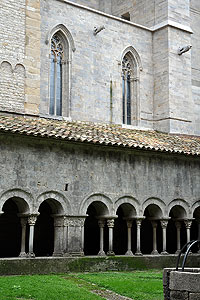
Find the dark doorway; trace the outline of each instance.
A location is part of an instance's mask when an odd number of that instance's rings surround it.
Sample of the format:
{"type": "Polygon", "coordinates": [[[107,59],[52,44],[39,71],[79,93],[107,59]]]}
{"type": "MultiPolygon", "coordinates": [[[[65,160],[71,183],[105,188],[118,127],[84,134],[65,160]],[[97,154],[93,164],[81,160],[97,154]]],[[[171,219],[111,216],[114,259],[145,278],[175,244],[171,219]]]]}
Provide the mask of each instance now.
{"type": "Polygon", "coordinates": [[[54,248],[54,220],[52,216],[52,210],[49,204],[45,201],[40,205],[39,212],[40,214],[37,219],[35,227],[34,240],[34,252],[36,256],[52,256],[54,248]]]}
{"type": "Polygon", "coordinates": [[[20,219],[17,215],[19,212],[18,208],[15,202],[11,199],[8,199],[3,206],[3,209],[2,209],[4,213],[0,216],[0,257],[15,257],[19,256],[21,248],[21,228],[20,219]]]}

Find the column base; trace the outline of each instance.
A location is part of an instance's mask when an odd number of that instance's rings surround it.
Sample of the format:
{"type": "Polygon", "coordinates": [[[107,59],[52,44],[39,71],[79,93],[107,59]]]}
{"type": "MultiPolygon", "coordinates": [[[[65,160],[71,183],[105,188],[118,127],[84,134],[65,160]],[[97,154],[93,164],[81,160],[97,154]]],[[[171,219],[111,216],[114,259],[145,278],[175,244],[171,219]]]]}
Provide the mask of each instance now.
{"type": "Polygon", "coordinates": [[[35,254],[33,252],[29,252],[27,255],[27,258],[35,258],[35,254]]]}
{"type": "Polygon", "coordinates": [[[63,252],[55,252],[51,255],[54,257],[63,257],[63,252]]]}
{"type": "Polygon", "coordinates": [[[175,253],[175,254],[179,254],[181,250],[177,250],[175,253]]]}
{"type": "Polygon", "coordinates": [[[69,256],[73,256],[74,257],[78,256],[79,257],[83,257],[84,256],[84,252],[69,252],[69,254],[68,252],[69,256]]]}
{"type": "Polygon", "coordinates": [[[22,258],[26,258],[27,256],[28,255],[24,252],[20,252],[19,257],[22,258]]]}
{"type": "Polygon", "coordinates": [[[133,252],[130,250],[129,250],[124,254],[127,256],[133,256],[133,252]]]}
{"type": "Polygon", "coordinates": [[[142,256],[143,255],[141,251],[138,251],[134,254],[137,256],[142,256]]]}
{"type": "Polygon", "coordinates": [[[168,255],[170,254],[166,251],[163,251],[162,250],[161,255],[168,255]]]}
{"type": "Polygon", "coordinates": [[[106,256],[106,255],[104,251],[99,251],[98,254],[98,256],[106,256]]]}
{"type": "Polygon", "coordinates": [[[107,254],[107,256],[115,256],[115,255],[114,251],[108,251],[107,254]]]}
{"type": "Polygon", "coordinates": [[[67,252],[64,252],[63,255],[63,257],[69,257],[71,255],[67,252]]]}
{"type": "Polygon", "coordinates": [[[159,255],[158,251],[157,250],[153,250],[151,253],[151,255],[159,255]]]}

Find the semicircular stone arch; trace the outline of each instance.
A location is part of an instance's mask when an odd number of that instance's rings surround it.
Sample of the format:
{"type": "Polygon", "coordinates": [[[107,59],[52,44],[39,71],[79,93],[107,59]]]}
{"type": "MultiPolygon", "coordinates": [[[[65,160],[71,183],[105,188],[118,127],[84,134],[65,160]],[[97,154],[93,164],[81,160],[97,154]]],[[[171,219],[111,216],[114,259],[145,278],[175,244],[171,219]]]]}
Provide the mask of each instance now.
{"type": "Polygon", "coordinates": [[[81,206],[80,204],[79,214],[82,215],[86,215],[87,210],[90,204],[92,204],[94,202],[102,202],[107,208],[110,216],[111,215],[113,214],[113,204],[110,198],[109,197],[102,194],[94,194],[92,195],[91,195],[82,201],[81,206]]]}
{"type": "Polygon", "coordinates": [[[181,199],[175,199],[171,201],[167,207],[168,209],[168,217],[170,213],[170,212],[175,206],[183,208],[183,209],[185,212],[185,217],[190,218],[191,216],[191,212],[190,208],[188,204],[185,200],[181,199]]]}
{"type": "Polygon", "coordinates": [[[149,198],[143,203],[142,207],[142,211],[141,214],[143,215],[145,211],[146,208],[151,205],[155,205],[156,206],[160,209],[162,216],[165,216],[166,214],[166,206],[165,204],[161,199],[157,198],[149,198]]]}
{"type": "Polygon", "coordinates": [[[9,190],[2,193],[0,197],[0,213],[2,210],[3,206],[6,201],[10,199],[15,198],[15,202],[17,205],[20,213],[31,213],[33,209],[33,198],[31,194],[30,193],[20,189],[11,189],[13,190],[9,190]]]}
{"type": "Polygon", "coordinates": [[[114,208],[114,213],[116,214],[117,211],[120,206],[124,204],[129,204],[135,209],[137,217],[139,214],[139,204],[138,199],[137,201],[134,197],[130,196],[124,196],[122,197],[121,197],[115,201],[114,208]]]}
{"type": "Polygon", "coordinates": [[[58,192],[54,191],[47,191],[49,192],[45,192],[39,195],[37,198],[35,210],[36,214],[37,213],[41,204],[45,201],[49,201],[49,203],[50,205],[53,209],[54,213],[62,214],[66,214],[70,215],[71,213],[71,206],[69,201],[65,196],[58,192]],[[51,203],[50,201],[51,199],[52,201],[51,203]]]}
{"type": "Polygon", "coordinates": [[[191,215],[193,216],[196,209],[200,208],[200,200],[196,201],[192,206],[191,211],[191,215]]]}

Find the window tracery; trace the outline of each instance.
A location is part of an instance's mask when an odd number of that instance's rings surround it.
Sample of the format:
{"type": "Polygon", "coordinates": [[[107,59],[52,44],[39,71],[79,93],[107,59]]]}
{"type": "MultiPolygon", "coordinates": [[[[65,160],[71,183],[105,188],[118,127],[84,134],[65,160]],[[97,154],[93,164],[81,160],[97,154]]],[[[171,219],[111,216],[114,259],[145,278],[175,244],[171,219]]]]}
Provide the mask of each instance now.
{"type": "Polygon", "coordinates": [[[54,34],[54,35],[51,40],[51,60],[50,81],[50,100],[49,113],[52,115],[62,116],[62,109],[63,87],[63,75],[64,69],[63,71],[64,57],[64,47],[63,42],[59,35],[60,34],[54,34]]]}
{"type": "Polygon", "coordinates": [[[133,77],[133,67],[130,58],[129,59],[128,55],[125,55],[122,62],[122,82],[123,100],[123,123],[129,125],[131,125],[131,107],[132,89],[132,84],[131,84],[133,77]]]}

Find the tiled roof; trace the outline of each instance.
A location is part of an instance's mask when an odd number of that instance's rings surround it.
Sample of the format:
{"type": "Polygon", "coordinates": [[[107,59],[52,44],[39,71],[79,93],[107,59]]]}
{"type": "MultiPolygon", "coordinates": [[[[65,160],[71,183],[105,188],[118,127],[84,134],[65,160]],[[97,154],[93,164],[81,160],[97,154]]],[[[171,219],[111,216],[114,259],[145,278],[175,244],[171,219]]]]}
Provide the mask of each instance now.
{"type": "Polygon", "coordinates": [[[173,153],[180,153],[188,155],[200,155],[200,137],[196,136],[177,135],[158,132],[156,131],[150,131],[130,129],[126,129],[119,125],[99,124],[95,123],[74,121],[70,122],[43,118],[34,118],[19,116],[0,116],[0,132],[5,132],[22,134],[28,136],[35,136],[45,138],[51,138],[68,141],[106,145],[130,148],[133,149],[138,149],[158,151],[173,153]]]}

